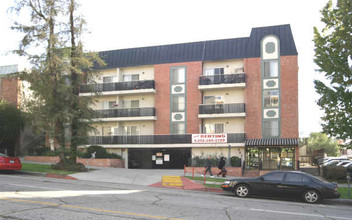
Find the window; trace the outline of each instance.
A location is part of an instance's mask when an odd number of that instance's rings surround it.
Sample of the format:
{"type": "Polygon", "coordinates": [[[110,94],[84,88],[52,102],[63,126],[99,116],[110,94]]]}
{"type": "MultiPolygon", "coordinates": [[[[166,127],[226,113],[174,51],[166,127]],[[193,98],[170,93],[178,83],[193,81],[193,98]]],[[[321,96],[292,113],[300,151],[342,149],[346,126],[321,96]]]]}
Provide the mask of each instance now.
{"type": "Polygon", "coordinates": [[[126,135],[140,135],[140,131],[139,126],[124,126],[123,129],[123,134],[126,135]]]}
{"type": "Polygon", "coordinates": [[[264,77],[278,77],[278,61],[276,60],[273,60],[269,61],[264,61],[264,77]]]}
{"type": "Polygon", "coordinates": [[[116,101],[103,101],[102,104],[102,108],[103,110],[108,109],[112,109],[117,107],[117,105],[116,101]]]}
{"type": "Polygon", "coordinates": [[[288,173],[286,176],[285,181],[288,182],[303,182],[303,175],[294,173],[288,173]]]}
{"type": "Polygon", "coordinates": [[[224,97],[222,96],[204,96],[204,102],[202,103],[210,105],[211,104],[223,104],[224,102],[224,97]]]}
{"type": "Polygon", "coordinates": [[[174,96],[172,99],[173,102],[172,109],[173,112],[182,111],[186,110],[185,109],[185,97],[183,96],[174,96]]]}
{"type": "Polygon", "coordinates": [[[263,176],[265,181],[282,181],[285,174],[283,173],[273,173],[263,176]]]}
{"type": "Polygon", "coordinates": [[[139,108],[139,100],[123,100],[123,108],[139,108]]]}
{"type": "Polygon", "coordinates": [[[126,82],[135,81],[139,81],[139,75],[137,74],[133,74],[129,75],[123,75],[123,81],[126,82]]]}
{"type": "Polygon", "coordinates": [[[185,68],[181,67],[183,68],[172,68],[171,70],[172,84],[176,84],[185,83],[185,68]]]}
{"type": "Polygon", "coordinates": [[[117,77],[115,76],[106,76],[104,77],[103,78],[103,83],[112,83],[117,81],[117,77]]]}
{"type": "Polygon", "coordinates": [[[202,132],[207,133],[224,133],[224,124],[205,124],[204,127],[204,131],[202,132]]]}
{"type": "Polygon", "coordinates": [[[310,178],[306,176],[303,175],[303,181],[304,183],[308,183],[311,182],[310,178]]]}
{"type": "Polygon", "coordinates": [[[278,137],[279,135],[279,124],[278,120],[272,120],[268,121],[263,121],[263,136],[266,137],[278,137]]]}
{"type": "Polygon", "coordinates": [[[172,129],[171,133],[174,134],[185,134],[185,124],[183,123],[174,123],[173,125],[172,123],[171,129],[172,129]]]}
{"type": "Polygon", "coordinates": [[[206,76],[210,76],[215,75],[224,74],[224,68],[208,68],[210,69],[205,69],[204,74],[206,76]]]}
{"type": "Polygon", "coordinates": [[[272,90],[270,91],[264,91],[264,107],[278,107],[279,105],[279,91],[277,90],[272,90]]]}

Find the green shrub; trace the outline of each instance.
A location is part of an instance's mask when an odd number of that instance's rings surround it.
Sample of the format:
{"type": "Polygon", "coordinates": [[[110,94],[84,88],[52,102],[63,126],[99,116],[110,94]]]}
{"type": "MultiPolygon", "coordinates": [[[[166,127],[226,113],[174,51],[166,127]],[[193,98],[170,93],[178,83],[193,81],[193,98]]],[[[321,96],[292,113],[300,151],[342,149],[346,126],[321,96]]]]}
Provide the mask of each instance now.
{"type": "Polygon", "coordinates": [[[231,164],[231,166],[236,167],[241,167],[241,158],[237,157],[238,156],[234,156],[230,158],[231,164]]]}
{"type": "Polygon", "coordinates": [[[323,166],[322,171],[323,169],[323,176],[325,179],[337,181],[338,180],[346,180],[347,170],[345,167],[335,166],[323,166]]]}
{"type": "Polygon", "coordinates": [[[59,151],[44,151],[46,152],[42,152],[41,155],[42,156],[59,156],[59,151]]]}
{"type": "Polygon", "coordinates": [[[66,159],[64,163],[60,162],[56,164],[52,164],[51,167],[52,169],[57,170],[63,170],[72,171],[83,172],[87,171],[86,167],[81,163],[74,163],[71,161],[67,159],[66,159]]]}
{"type": "Polygon", "coordinates": [[[92,153],[96,152],[95,157],[96,158],[106,158],[117,159],[121,159],[121,156],[114,153],[109,153],[104,147],[100,146],[89,146],[86,152],[79,152],[78,155],[79,157],[84,158],[90,158],[92,157],[92,153]]]}
{"type": "MultiPolygon", "coordinates": [[[[197,156],[192,158],[192,166],[197,167],[205,167],[205,164],[207,157],[201,157],[197,156]]],[[[211,157],[212,168],[213,167],[217,167],[219,163],[220,158],[219,158],[215,156],[216,157],[211,157]]]]}
{"type": "Polygon", "coordinates": [[[82,158],[91,158],[91,154],[87,152],[78,152],[77,155],[77,157],[82,158]]]}
{"type": "Polygon", "coordinates": [[[37,147],[35,148],[29,148],[28,151],[28,155],[31,156],[45,156],[46,153],[51,151],[49,147],[37,147]]]}

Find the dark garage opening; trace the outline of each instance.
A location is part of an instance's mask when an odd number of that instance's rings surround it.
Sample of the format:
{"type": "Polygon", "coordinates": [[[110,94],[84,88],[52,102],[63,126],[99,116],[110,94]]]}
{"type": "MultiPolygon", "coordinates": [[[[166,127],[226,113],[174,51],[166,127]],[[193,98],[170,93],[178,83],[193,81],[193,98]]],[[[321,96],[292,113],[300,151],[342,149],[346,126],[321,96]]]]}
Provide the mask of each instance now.
{"type": "Polygon", "coordinates": [[[128,149],[128,167],[134,169],[183,169],[185,164],[187,166],[191,159],[191,148],[163,148],[143,149],[140,148],[136,149],[128,149]]]}

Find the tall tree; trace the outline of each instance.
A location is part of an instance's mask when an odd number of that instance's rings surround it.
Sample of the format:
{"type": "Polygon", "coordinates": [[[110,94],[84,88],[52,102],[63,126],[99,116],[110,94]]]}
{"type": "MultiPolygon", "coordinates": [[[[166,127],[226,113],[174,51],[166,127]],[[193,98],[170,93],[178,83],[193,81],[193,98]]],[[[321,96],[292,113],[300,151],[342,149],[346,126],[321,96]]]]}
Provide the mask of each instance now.
{"type": "Polygon", "coordinates": [[[85,138],[90,127],[89,122],[93,116],[93,112],[89,106],[93,101],[93,99],[86,97],[79,97],[79,86],[88,78],[92,72],[93,65],[103,66],[104,62],[99,57],[97,53],[87,52],[83,52],[83,46],[81,38],[85,23],[84,19],[80,16],[75,15],[78,6],[74,0],[70,0],[68,11],[69,16],[70,32],[70,65],[71,63],[70,70],[71,94],[70,99],[71,131],[71,153],[70,158],[72,161],[76,161],[76,157],[77,147],[85,143],[85,138]]]}
{"type": "MultiPolygon", "coordinates": [[[[63,75],[65,68],[63,64],[64,60],[64,54],[61,32],[62,23],[58,22],[59,16],[63,13],[62,9],[63,1],[59,0],[17,0],[14,9],[19,15],[24,11],[30,11],[30,21],[25,24],[16,22],[12,28],[25,34],[19,46],[19,49],[14,52],[27,57],[33,66],[30,72],[22,72],[20,76],[30,83],[30,88],[33,92],[33,99],[28,100],[27,105],[27,110],[34,118],[35,126],[46,132],[53,146],[54,140],[64,146],[65,139],[63,129],[63,124],[67,117],[64,113],[63,109],[65,96],[63,91],[66,91],[63,75]]],[[[65,156],[61,154],[61,160],[65,156]]]]}
{"type": "Polygon", "coordinates": [[[83,83],[85,77],[91,73],[94,64],[103,64],[96,53],[83,52],[83,46],[80,40],[84,24],[84,20],[80,17],[75,15],[77,6],[74,0],[18,0],[15,9],[18,13],[25,9],[29,9],[31,13],[31,21],[30,25],[26,25],[15,23],[14,29],[17,29],[25,34],[19,48],[16,52],[22,55],[26,55],[30,59],[33,66],[30,72],[25,72],[21,74],[22,78],[30,82],[30,88],[33,92],[33,98],[27,102],[27,109],[32,115],[36,126],[49,134],[50,139],[60,146],[60,164],[64,166],[72,164],[76,162],[76,156],[77,146],[84,144],[89,122],[93,116],[93,112],[89,105],[92,100],[79,96],[79,85],[83,83]],[[41,53],[33,55],[29,53],[31,46],[46,48],[41,53]],[[67,145],[71,145],[71,151],[66,150],[67,145]],[[71,160],[67,160],[68,156],[71,160]]]}
{"type": "Polygon", "coordinates": [[[321,150],[323,149],[325,154],[326,153],[329,156],[337,156],[339,152],[338,142],[335,140],[330,139],[326,134],[317,132],[315,133],[311,133],[307,141],[307,148],[311,150],[321,150]]]}
{"type": "Polygon", "coordinates": [[[317,103],[325,113],[322,119],[324,121],[322,125],[324,133],[345,141],[351,148],[352,132],[352,44],[352,0],[337,0],[336,5],[330,0],[322,10],[322,16],[321,21],[325,23],[325,27],[320,32],[315,26],[314,30],[315,56],[314,62],[319,66],[319,71],[325,76],[326,80],[322,81],[318,80],[314,81],[316,90],[321,96],[317,103]]]}
{"type": "Polygon", "coordinates": [[[9,103],[5,101],[0,100],[0,149],[7,149],[9,155],[14,155],[16,154],[14,146],[15,146],[16,140],[19,137],[21,129],[23,128],[24,122],[24,117],[20,110],[15,107],[17,106],[12,105],[9,103]]]}

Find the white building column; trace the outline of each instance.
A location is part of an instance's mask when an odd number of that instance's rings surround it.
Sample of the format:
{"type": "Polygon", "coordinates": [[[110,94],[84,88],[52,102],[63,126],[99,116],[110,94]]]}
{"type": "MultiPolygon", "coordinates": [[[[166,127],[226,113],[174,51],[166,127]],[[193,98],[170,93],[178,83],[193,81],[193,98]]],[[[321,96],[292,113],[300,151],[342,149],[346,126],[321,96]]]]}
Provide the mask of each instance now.
{"type": "Polygon", "coordinates": [[[125,169],[128,169],[128,148],[125,148],[124,152],[123,153],[123,158],[125,161],[125,169]]]}

